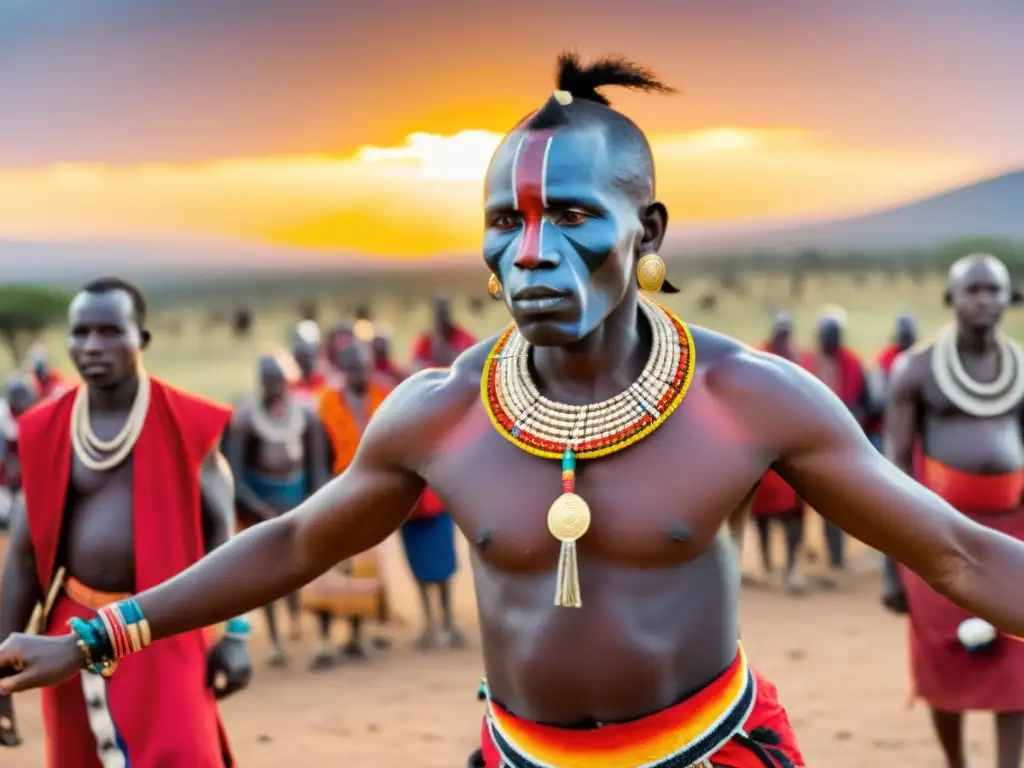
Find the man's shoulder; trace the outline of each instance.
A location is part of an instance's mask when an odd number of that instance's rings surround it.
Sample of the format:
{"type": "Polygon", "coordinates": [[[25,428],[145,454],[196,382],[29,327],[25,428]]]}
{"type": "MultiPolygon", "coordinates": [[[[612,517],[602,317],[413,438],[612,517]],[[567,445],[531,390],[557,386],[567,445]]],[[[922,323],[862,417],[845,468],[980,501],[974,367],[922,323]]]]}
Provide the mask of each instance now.
{"type": "Polygon", "coordinates": [[[912,387],[918,387],[924,384],[930,376],[934,345],[933,341],[918,343],[896,356],[893,361],[890,373],[891,386],[912,387]]]}
{"type": "Polygon", "coordinates": [[[693,329],[696,357],[696,372],[707,395],[721,410],[727,421],[740,430],[753,444],[778,445],[782,435],[791,435],[801,430],[801,424],[817,419],[846,418],[846,410],[828,388],[801,366],[782,357],[754,349],[734,339],[703,329],[693,329]]]}

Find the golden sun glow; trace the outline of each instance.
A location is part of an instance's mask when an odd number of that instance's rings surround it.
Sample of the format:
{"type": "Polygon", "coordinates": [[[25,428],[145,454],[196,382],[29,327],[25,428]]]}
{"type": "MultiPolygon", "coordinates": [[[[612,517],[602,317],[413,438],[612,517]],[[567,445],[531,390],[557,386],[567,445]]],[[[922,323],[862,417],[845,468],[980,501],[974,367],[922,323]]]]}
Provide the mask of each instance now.
{"type": "MultiPolygon", "coordinates": [[[[478,250],[481,230],[481,181],[500,134],[471,130],[446,136],[414,132],[397,146],[365,146],[346,157],[311,155],[233,158],[192,165],[150,164],[120,167],[80,164],[0,171],[0,237],[46,239],[161,236],[167,233],[262,242],[363,253],[411,257],[478,250]]],[[[875,206],[933,191],[937,186],[957,184],[984,171],[973,158],[839,146],[822,137],[797,129],[757,129],[738,126],[719,126],[691,132],[650,137],[658,172],[659,197],[668,205],[674,222],[718,221],[758,216],[815,215],[875,206]]]]}

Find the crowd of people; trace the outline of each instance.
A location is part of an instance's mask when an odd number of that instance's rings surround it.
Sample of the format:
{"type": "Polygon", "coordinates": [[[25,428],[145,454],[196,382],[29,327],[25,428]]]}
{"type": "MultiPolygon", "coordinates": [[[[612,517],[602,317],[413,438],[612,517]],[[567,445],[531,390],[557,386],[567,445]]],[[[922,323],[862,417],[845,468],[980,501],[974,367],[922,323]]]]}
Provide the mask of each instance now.
{"type": "Polygon", "coordinates": [[[284,601],[292,623],[303,608],[317,615],[321,642],[310,665],[322,670],[342,655],[364,654],[364,622],[389,612],[379,544],[398,530],[425,606],[422,647],[463,642],[450,611],[456,525],[470,541],[485,672],[480,744],[469,763],[486,768],[595,765],[604,768],[803,768],[805,762],[776,688],[751,663],[740,640],[737,557],[748,515],[783,521],[787,536],[787,586],[801,589],[797,565],[805,504],[824,517],[832,581],[844,568],[843,530],[888,556],[882,603],[909,616],[914,693],[928,703],[948,767],[963,768],[962,712],[981,709],[996,714],[998,768],[1019,767],[1024,749],[1024,614],[1018,592],[1024,577],[1024,439],[1024,350],[997,330],[1002,313],[1016,297],[1006,267],[991,255],[969,254],[952,266],[946,299],[955,321],[932,342],[915,346],[912,320],[898,320],[894,343],[869,371],[845,345],[840,313],[822,317],[814,349],[799,350],[788,318],[780,315],[762,351],[681,320],[648,295],[674,291],[658,253],[669,219],[655,195],[651,148],[637,125],[609,106],[605,85],[669,92],[649,71],[613,58],[587,65],[567,54],[559,62],[557,89],[502,140],[486,173],[484,255],[491,274],[488,291],[507,306],[514,324],[480,344],[453,323],[447,303],[437,303],[434,331],[416,342],[412,375],[403,376],[390,361],[387,340],[358,322],[332,329],[323,339],[308,322],[296,328],[290,356],[263,356],[255,396],[231,409],[188,394],[147,374],[141,360],[150,340],[145,299],[136,286],[118,279],[95,280],[78,293],[70,306],[70,354],[82,384],[44,398],[20,414],[8,450],[23,502],[13,507],[0,608],[0,744],[18,743],[11,693],[40,687],[50,768],[223,768],[234,764],[215,701],[246,687],[251,677],[248,612],[266,607],[273,644],[270,664],[287,663],[274,603],[284,601]],[[349,640],[335,650],[330,632],[336,619],[348,622],[349,640]]]}
{"type": "MultiPolygon", "coordinates": [[[[879,451],[883,451],[884,415],[888,383],[895,360],[919,341],[914,317],[905,314],[897,317],[890,342],[879,351],[873,361],[864,361],[847,346],[845,336],[845,315],[840,307],[826,308],[819,320],[814,343],[803,349],[795,342],[792,318],[788,312],[780,311],[774,319],[768,338],[758,348],[801,366],[822,381],[844,404],[870,441],[879,451]]],[[[804,544],[806,505],[793,488],[774,471],[769,471],[762,479],[755,492],[751,509],[758,536],[763,572],[769,579],[776,573],[772,556],[771,529],[777,525],[784,533],[785,566],[781,574],[784,586],[794,595],[804,594],[808,585],[799,567],[804,544]]],[[[827,518],[823,523],[827,570],[819,579],[822,587],[832,590],[841,584],[847,567],[844,543],[845,533],[827,518]]]]}

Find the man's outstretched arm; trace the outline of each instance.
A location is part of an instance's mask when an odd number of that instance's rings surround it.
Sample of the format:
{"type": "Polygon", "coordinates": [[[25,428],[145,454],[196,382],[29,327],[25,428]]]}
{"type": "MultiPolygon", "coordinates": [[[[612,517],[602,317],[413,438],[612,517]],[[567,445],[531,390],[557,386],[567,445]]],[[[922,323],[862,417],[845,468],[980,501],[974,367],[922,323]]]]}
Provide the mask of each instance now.
{"type": "MultiPolygon", "coordinates": [[[[136,601],[151,630],[153,640],[213,625],[267,604],[289,594],[338,563],[378,544],[401,525],[426,486],[420,475],[408,468],[430,450],[425,444],[436,431],[437,413],[434,404],[446,399],[442,392],[449,377],[448,371],[429,371],[405,381],[382,405],[369,424],[352,466],[291,512],[253,528],[236,537],[172,579],[137,596],[136,601]]],[[[59,683],[81,667],[83,658],[72,635],[55,638],[14,635],[0,647],[0,678],[5,668],[17,674],[0,681],[0,693],[59,683]]]]}
{"type": "Polygon", "coordinates": [[[154,640],[220,622],[267,604],[302,587],[333,566],[380,543],[400,526],[425,488],[424,481],[406,464],[413,404],[424,399],[424,388],[432,386],[430,374],[412,379],[388,398],[369,424],[352,465],[291,512],[245,531],[191,568],[163,584],[138,596],[136,600],[152,631],[154,640]]]}
{"type": "Polygon", "coordinates": [[[971,521],[875,451],[840,401],[819,382],[785,361],[751,360],[746,385],[754,393],[743,414],[752,431],[777,449],[777,470],[815,510],[857,538],[910,568],[940,593],[1009,634],[1024,636],[1024,600],[1020,595],[1020,584],[1024,583],[1024,543],[971,521]]]}

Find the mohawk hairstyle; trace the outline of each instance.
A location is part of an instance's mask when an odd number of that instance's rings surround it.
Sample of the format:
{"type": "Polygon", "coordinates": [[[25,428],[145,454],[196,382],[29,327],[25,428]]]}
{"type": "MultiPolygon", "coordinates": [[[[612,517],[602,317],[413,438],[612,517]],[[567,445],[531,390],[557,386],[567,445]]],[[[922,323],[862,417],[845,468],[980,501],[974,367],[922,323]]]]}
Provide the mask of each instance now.
{"type": "Polygon", "coordinates": [[[558,57],[557,82],[558,89],[569,92],[574,98],[598,103],[610,107],[610,102],[598,89],[609,86],[617,86],[636,90],[666,94],[676,93],[674,89],[662,82],[649,70],[622,57],[610,56],[599,58],[587,66],[583,66],[578,55],[574,52],[565,52],[558,57]]]}

